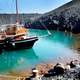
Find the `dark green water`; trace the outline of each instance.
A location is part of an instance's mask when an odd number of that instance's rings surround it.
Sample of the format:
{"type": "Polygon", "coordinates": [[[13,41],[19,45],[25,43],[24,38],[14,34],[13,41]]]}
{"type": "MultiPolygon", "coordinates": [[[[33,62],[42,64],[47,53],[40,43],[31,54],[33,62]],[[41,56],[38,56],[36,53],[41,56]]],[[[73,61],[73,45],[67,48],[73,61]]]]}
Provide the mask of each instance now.
{"type": "Polygon", "coordinates": [[[45,36],[45,35],[47,35],[48,34],[46,30],[29,30],[29,34],[30,36],[35,35],[39,37],[39,39],[34,45],[33,48],[29,49],[22,50],[16,51],[12,51],[8,52],[4,51],[1,55],[0,53],[0,73],[6,74],[6,72],[22,70],[30,68],[33,68],[36,64],[43,63],[51,62],[52,63],[60,61],[60,60],[65,61],[67,58],[67,60],[73,58],[71,57],[75,57],[76,56],[76,52],[75,54],[74,51],[71,50],[70,47],[73,43],[74,41],[74,37],[72,36],[71,38],[70,34],[65,34],[62,32],[57,32],[51,31],[52,35],[50,36],[45,36]],[[44,36],[46,37],[40,37],[41,36],[42,36],[44,36]],[[62,56],[62,60],[61,58],[62,56]]]}

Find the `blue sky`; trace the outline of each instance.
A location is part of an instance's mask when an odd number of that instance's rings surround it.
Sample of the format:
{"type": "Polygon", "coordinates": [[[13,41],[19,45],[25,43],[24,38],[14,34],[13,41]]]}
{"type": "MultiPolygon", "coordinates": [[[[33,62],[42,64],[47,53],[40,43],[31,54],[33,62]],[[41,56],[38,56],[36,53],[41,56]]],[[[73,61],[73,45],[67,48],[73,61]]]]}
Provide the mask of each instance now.
{"type": "MultiPolygon", "coordinates": [[[[72,0],[18,0],[19,13],[44,13],[52,10],[72,0]]],[[[15,0],[0,0],[0,13],[15,13],[15,0]]]]}

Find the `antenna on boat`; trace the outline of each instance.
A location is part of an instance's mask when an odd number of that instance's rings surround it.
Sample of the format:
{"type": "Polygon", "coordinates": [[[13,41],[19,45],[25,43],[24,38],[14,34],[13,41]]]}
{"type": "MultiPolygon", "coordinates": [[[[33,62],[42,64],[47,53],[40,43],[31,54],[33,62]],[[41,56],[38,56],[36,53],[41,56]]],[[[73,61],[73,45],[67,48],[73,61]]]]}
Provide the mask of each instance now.
{"type": "Polygon", "coordinates": [[[15,0],[16,4],[16,23],[18,24],[19,23],[19,19],[18,8],[18,0],[15,0]]]}
{"type": "Polygon", "coordinates": [[[47,31],[50,36],[51,34],[51,33],[42,21],[40,19],[40,22],[42,25],[47,31]]]}

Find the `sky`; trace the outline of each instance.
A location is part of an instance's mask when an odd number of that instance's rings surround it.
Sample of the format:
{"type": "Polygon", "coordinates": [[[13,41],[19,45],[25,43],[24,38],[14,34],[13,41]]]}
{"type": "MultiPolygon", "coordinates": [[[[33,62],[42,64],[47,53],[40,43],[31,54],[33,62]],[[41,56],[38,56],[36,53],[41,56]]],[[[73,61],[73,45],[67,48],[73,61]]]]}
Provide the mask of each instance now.
{"type": "MultiPolygon", "coordinates": [[[[18,3],[19,13],[45,13],[55,9],[56,8],[72,0],[18,0],[18,3]]],[[[15,6],[15,0],[0,0],[0,13],[15,13],[16,9],[15,6]]]]}

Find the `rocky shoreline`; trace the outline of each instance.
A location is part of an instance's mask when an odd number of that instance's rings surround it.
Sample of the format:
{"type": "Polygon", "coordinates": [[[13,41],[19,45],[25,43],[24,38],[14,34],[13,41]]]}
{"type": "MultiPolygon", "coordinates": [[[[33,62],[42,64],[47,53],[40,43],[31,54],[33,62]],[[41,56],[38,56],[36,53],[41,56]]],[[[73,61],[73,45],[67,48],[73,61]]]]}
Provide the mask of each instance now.
{"type": "MultiPolygon", "coordinates": [[[[61,64],[63,63],[50,64],[52,63],[46,64],[40,64],[36,66],[36,67],[31,70],[27,70],[20,72],[17,73],[16,71],[16,73],[12,72],[9,74],[7,75],[12,75],[20,78],[18,79],[13,79],[16,80],[80,80],[80,61],[78,60],[72,60],[74,61],[70,61],[69,63],[61,64]]],[[[3,78],[2,80],[4,80],[3,78]]]]}

